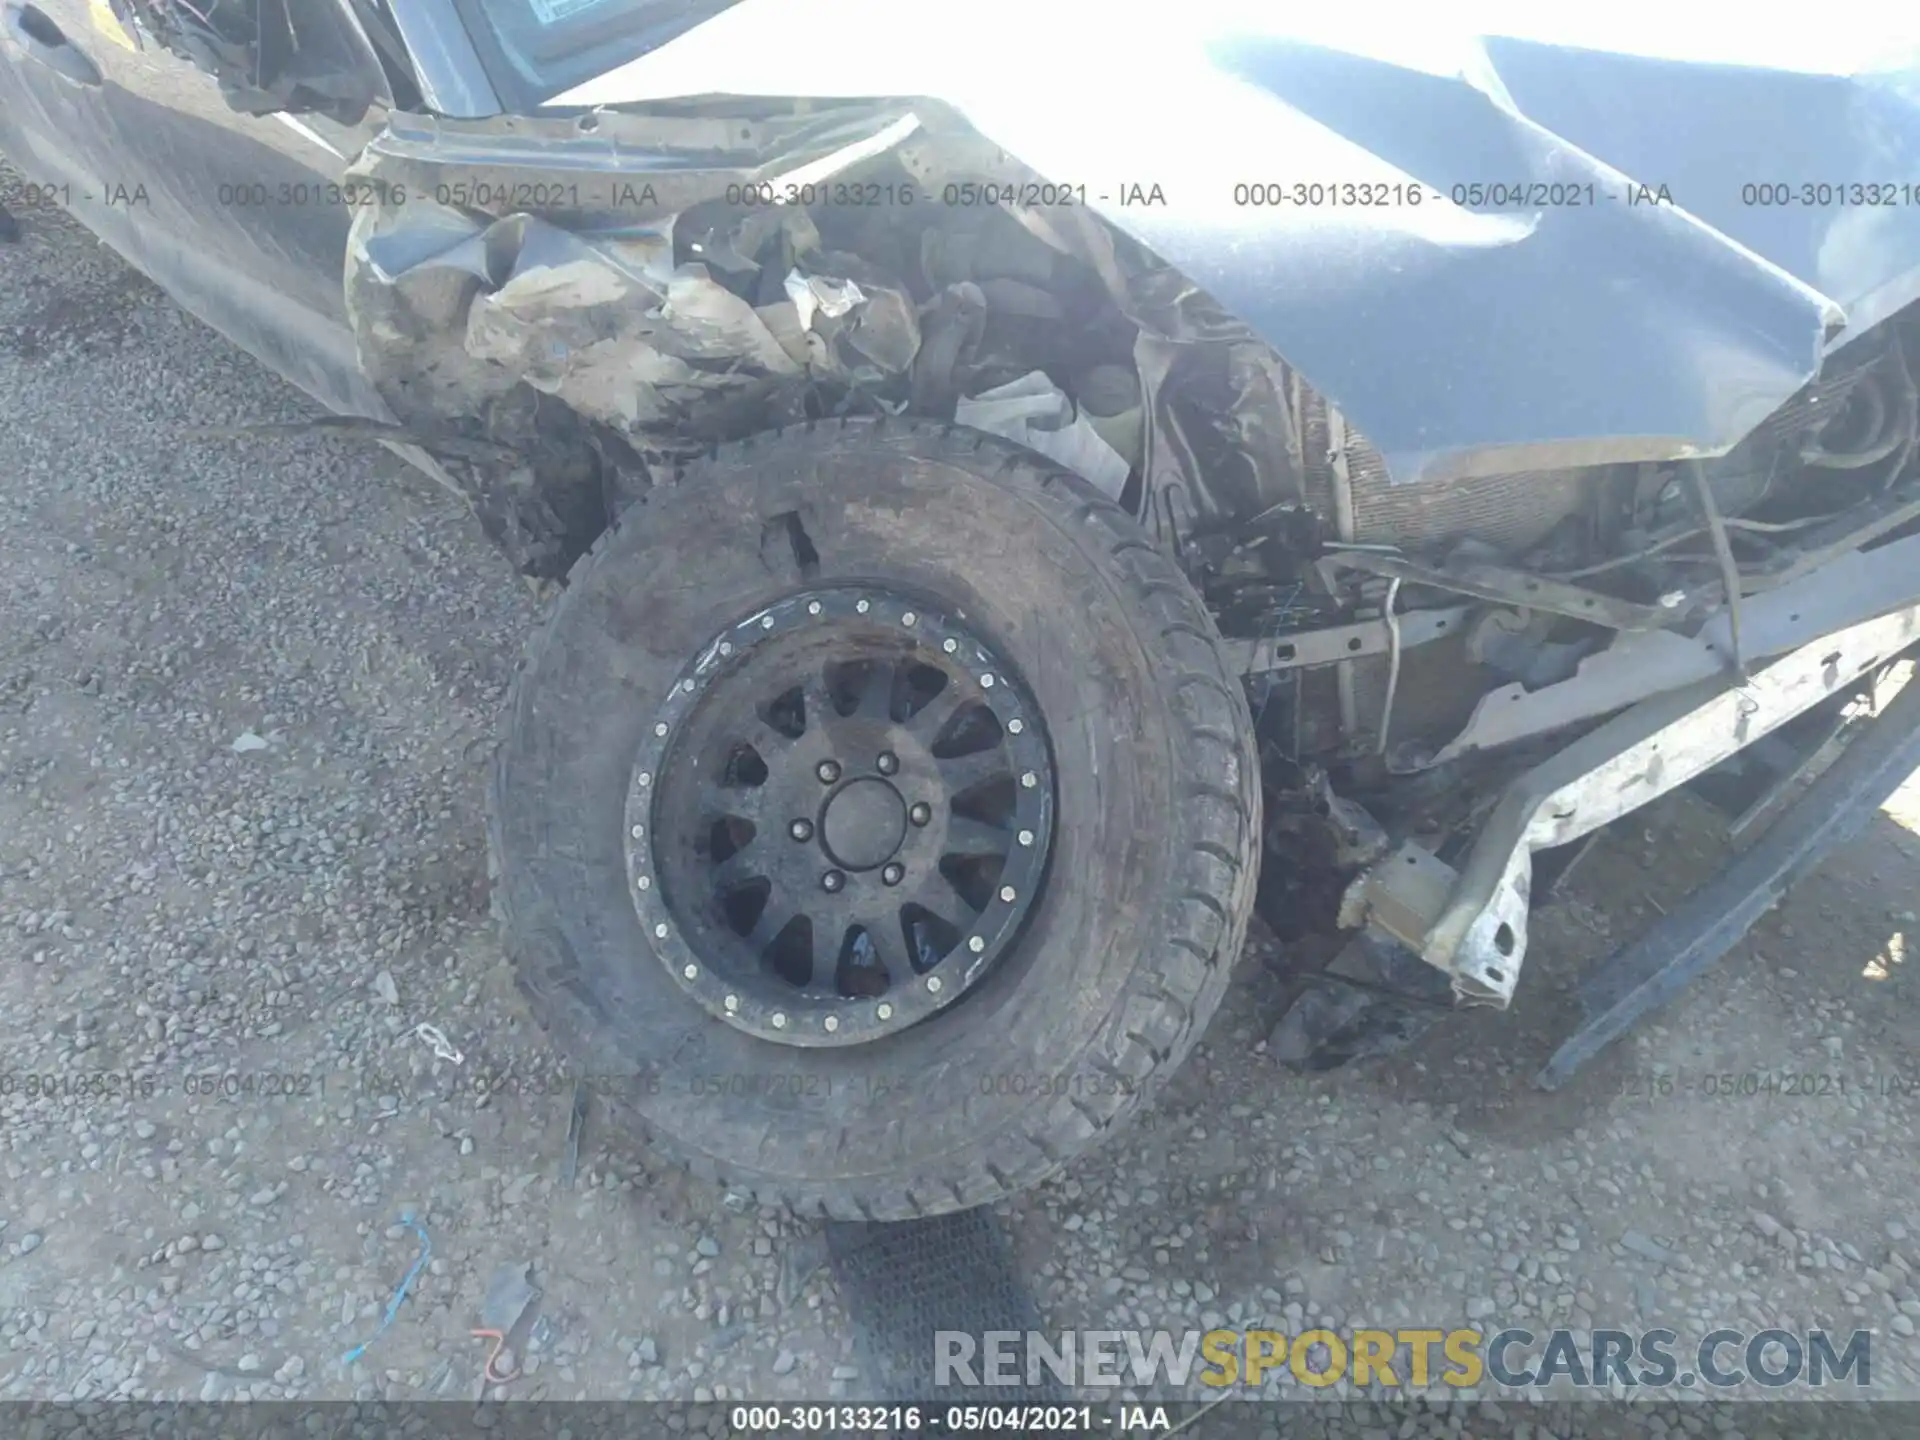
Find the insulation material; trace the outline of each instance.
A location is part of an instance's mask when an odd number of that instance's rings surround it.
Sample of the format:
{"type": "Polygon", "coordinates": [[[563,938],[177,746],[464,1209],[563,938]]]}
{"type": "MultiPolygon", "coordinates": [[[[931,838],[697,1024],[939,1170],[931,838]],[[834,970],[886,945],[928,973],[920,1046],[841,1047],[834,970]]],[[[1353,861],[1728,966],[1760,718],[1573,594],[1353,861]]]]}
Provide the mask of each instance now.
{"type": "Polygon", "coordinates": [[[1119,500],[1130,472],[1127,463],[1076,410],[1073,401],[1039,371],[959,402],[955,422],[1008,438],[1052,459],[1087,479],[1111,499],[1119,500]]]}

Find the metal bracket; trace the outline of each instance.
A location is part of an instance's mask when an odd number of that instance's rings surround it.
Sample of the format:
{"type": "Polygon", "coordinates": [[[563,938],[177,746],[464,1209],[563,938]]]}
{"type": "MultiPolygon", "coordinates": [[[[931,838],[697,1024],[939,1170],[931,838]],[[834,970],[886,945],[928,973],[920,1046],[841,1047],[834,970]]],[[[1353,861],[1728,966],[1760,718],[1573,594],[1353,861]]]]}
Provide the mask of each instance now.
{"type": "Polygon", "coordinates": [[[1458,872],[1424,847],[1410,841],[1356,878],[1343,895],[1337,922],[1343,931],[1371,925],[1417,953],[1422,949],[1428,932],[1438,922],[1457,883],[1458,872]]]}
{"type": "MultiPolygon", "coordinates": [[[[1516,683],[1487,692],[1456,737],[1434,753],[1400,745],[1388,759],[1397,774],[1425,770],[1470,753],[1542,734],[1726,672],[1732,651],[1728,617],[1724,611],[1710,618],[1692,638],[1665,631],[1621,637],[1608,649],[1586,659],[1572,678],[1533,691],[1516,683]]],[[[1750,597],[1744,602],[1743,646],[1749,662],[1780,654],[1830,633],[1920,600],[1920,534],[1846,556],[1789,584],[1750,597]]]]}
{"type": "MultiPolygon", "coordinates": [[[[1385,617],[1331,627],[1289,633],[1256,639],[1230,639],[1220,642],[1227,662],[1242,673],[1253,674],[1325,666],[1370,655],[1387,653],[1393,645],[1393,627],[1385,617]]],[[[1462,628],[1473,607],[1461,606],[1406,612],[1397,617],[1400,650],[1434,642],[1462,628]]]]}
{"type": "Polygon", "coordinates": [[[1542,1088],[1555,1089],[1644,1015],[1669,1001],[1694,979],[1722,958],[1796,880],[1852,835],[1920,763],[1920,682],[1910,680],[1886,711],[1868,722],[1836,762],[1781,814],[1766,835],[1634,943],[1609,957],[1581,980],[1579,991],[1587,1019],[1560,1047],[1535,1079],[1542,1088]]]}
{"type": "Polygon", "coordinates": [[[1342,919],[1353,923],[1375,919],[1398,932],[1426,926],[1415,947],[1426,961],[1451,975],[1455,994],[1464,1001],[1507,1006],[1524,960],[1534,852],[1573,842],[1689,781],[1850,684],[1862,674],[1920,641],[1919,602],[1883,617],[1817,638],[1739,684],[1722,675],[1641,703],[1598,728],[1508,785],[1478,836],[1444,906],[1429,924],[1432,885],[1380,875],[1380,868],[1428,869],[1418,858],[1397,851],[1350,888],[1342,919]]]}
{"type": "Polygon", "coordinates": [[[1684,602],[1674,607],[1644,605],[1538,575],[1478,561],[1432,567],[1402,557],[1365,550],[1335,550],[1319,558],[1314,565],[1333,588],[1333,575],[1340,570],[1353,570],[1513,606],[1546,611],[1628,632],[1663,630],[1681,619],[1685,613],[1684,602]]]}

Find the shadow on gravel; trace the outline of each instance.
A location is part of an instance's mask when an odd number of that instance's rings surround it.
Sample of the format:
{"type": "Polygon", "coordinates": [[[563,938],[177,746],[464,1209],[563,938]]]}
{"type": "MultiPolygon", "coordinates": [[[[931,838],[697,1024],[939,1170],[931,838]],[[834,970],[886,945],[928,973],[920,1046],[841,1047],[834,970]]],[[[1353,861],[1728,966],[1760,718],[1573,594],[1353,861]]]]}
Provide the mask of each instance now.
{"type": "MultiPolygon", "coordinates": [[[[43,285],[22,286],[8,271],[28,264],[26,252],[37,244],[58,244],[69,249],[79,245],[98,251],[93,238],[62,213],[42,207],[22,212],[8,209],[16,233],[0,249],[0,352],[33,361],[68,352],[116,348],[129,330],[132,315],[140,306],[162,299],[162,293],[144,275],[108,252],[99,251],[100,262],[79,267],[70,282],[54,289],[43,285]]],[[[0,204],[6,204],[8,186],[0,185],[0,204]]],[[[11,179],[10,172],[0,171],[0,180],[11,179]]]]}

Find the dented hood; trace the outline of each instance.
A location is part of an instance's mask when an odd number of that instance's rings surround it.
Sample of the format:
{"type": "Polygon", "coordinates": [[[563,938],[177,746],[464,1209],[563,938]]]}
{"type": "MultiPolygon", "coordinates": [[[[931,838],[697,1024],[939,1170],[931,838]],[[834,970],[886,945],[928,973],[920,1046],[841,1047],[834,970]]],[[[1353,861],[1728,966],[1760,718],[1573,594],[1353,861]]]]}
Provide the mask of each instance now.
{"type": "Polygon", "coordinates": [[[1888,37],[1898,11],[1778,9],[1709,22],[1636,0],[1575,15],[1556,7],[1449,7],[1445,31],[1409,21],[1405,7],[1343,4],[1328,22],[1206,0],[1144,18],[1109,6],[973,0],[748,0],[656,51],[556,98],[555,106],[616,106],[696,95],[923,97],[952,109],[1028,168],[1085,191],[1088,205],[1209,291],[1333,401],[1381,449],[1396,481],[1567,464],[1721,453],[1814,376],[1824,355],[1920,296],[1920,76],[1912,36],[1888,37]]]}

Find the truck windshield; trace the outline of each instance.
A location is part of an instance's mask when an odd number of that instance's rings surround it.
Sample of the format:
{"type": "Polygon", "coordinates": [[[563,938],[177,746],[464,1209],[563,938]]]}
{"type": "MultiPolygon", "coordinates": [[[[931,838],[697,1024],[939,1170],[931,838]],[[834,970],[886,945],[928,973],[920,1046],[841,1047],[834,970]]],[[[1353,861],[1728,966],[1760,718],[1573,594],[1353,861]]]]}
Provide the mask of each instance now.
{"type": "Polygon", "coordinates": [[[584,81],[645,54],[726,9],[738,0],[455,0],[501,96],[512,109],[537,104],[584,81]]]}

